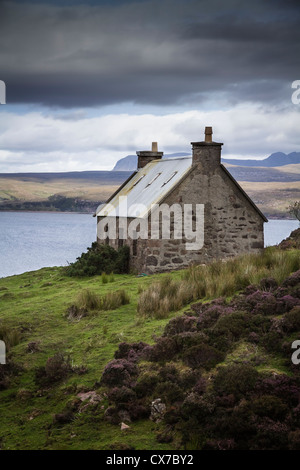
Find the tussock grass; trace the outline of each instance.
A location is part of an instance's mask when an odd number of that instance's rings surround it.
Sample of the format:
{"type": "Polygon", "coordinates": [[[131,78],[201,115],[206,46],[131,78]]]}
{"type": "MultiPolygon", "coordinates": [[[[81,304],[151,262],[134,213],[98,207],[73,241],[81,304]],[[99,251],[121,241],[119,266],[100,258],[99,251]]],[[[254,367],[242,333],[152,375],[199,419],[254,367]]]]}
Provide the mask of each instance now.
{"type": "Polygon", "coordinates": [[[88,289],[84,289],[79,292],[75,301],[68,309],[67,311],[69,319],[75,318],[79,319],[83,317],[91,314],[95,314],[99,311],[114,310],[126,304],[130,303],[130,298],[125,290],[118,290],[113,292],[109,292],[102,297],[101,297],[93,291],[88,289]]]}
{"type": "Polygon", "coordinates": [[[229,297],[251,284],[258,284],[262,278],[272,277],[279,283],[292,273],[300,268],[299,250],[283,251],[275,247],[268,247],[260,254],[244,255],[233,259],[219,260],[207,265],[193,265],[183,272],[180,280],[174,280],[170,277],[165,277],[160,281],[152,285],[139,296],[137,311],[140,316],[146,316],[154,318],[166,318],[171,311],[176,311],[193,301],[201,299],[210,299],[218,297],[229,297]]]}
{"type": "Polygon", "coordinates": [[[140,316],[147,316],[158,319],[166,318],[168,316],[169,312],[179,310],[185,305],[198,298],[198,293],[194,285],[187,281],[183,280],[172,280],[171,276],[166,276],[160,281],[151,285],[148,289],[142,292],[138,301],[137,311],[140,316]]]}
{"type": "Polygon", "coordinates": [[[94,292],[89,289],[82,289],[78,294],[76,299],[75,304],[78,308],[78,309],[87,310],[95,310],[100,308],[101,302],[101,298],[94,292]]]}
{"type": "Polygon", "coordinates": [[[21,342],[21,334],[19,330],[10,328],[6,325],[0,323],[0,340],[4,341],[5,345],[8,351],[11,347],[13,347],[17,345],[21,342]]]}
{"type": "Polygon", "coordinates": [[[104,310],[114,310],[122,306],[130,303],[130,298],[126,291],[124,290],[117,290],[119,291],[111,292],[107,293],[101,300],[101,309],[104,310]]]}

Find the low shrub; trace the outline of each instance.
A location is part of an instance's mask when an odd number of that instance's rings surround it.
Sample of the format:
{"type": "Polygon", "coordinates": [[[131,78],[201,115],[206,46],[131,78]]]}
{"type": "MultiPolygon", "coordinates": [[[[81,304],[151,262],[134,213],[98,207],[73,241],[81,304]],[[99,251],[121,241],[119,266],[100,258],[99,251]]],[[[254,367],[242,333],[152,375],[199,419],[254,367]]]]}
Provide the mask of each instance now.
{"type": "Polygon", "coordinates": [[[58,382],[65,378],[73,371],[70,360],[69,356],[66,356],[60,353],[58,353],[51,357],[47,360],[46,365],[38,368],[35,372],[35,380],[38,385],[43,386],[49,386],[58,382]]]}
{"type": "Polygon", "coordinates": [[[157,386],[155,390],[156,395],[160,397],[164,403],[170,404],[183,401],[184,397],[184,392],[180,387],[179,385],[171,381],[167,381],[163,382],[160,382],[157,386]]]}
{"type": "Polygon", "coordinates": [[[128,273],[129,269],[129,259],[130,251],[127,245],[119,248],[118,251],[108,245],[99,244],[95,241],[87,250],[87,252],[78,257],[76,261],[68,266],[65,271],[68,276],[87,276],[100,275],[103,273],[117,273],[119,274],[128,273]]]}
{"type": "Polygon", "coordinates": [[[121,387],[115,387],[109,390],[108,395],[108,400],[118,406],[120,406],[133,401],[136,399],[136,393],[130,388],[123,386],[121,387]]]}
{"type": "Polygon", "coordinates": [[[272,419],[276,421],[283,421],[285,418],[289,410],[287,404],[283,403],[281,399],[275,396],[271,395],[264,395],[254,399],[248,403],[248,407],[249,411],[260,417],[267,417],[272,419]]]}
{"type": "Polygon", "coordinates": [[[196,346],[191,347],[185,352],[183,356],[183,360],[189,367],[196,368],[202,367],[207,370],[208,370],[214,367],[220,362],[224,360],[225,354],[212,347],[207,344],[203,343],[196,346]]]}
{"type": "Polygon", "coordinates": [[[230,365],[226,367],[221,367],[218,372],[214,379],[214,390],[220,395],[227,395],[232,394],[236,399],[240,399],[249,392],[254,389],[256,383],[258,379],[258,373],[255,368],[247,364],[241,364],[236,364],[230,365]]]}
{"type": "Polygon", "coordinates": [[[285,331],[289,333],[294,332],[299,332],[300,330],[300,306],[296,306],[298,307],[295,307],[290,311],[284,315],[283,323],[283,327],[285,331]]]}
{"type": "Polygon", "coordinates": [[[118,349],[115,353],[114,356],[115,359],[126,359],[132,361],[136,361],[142,354],[144,350],[148,345],[147,344],[143,342],[133,343],[128,343],[124,342],[119,344],[118,349]]]}
{"type": "Polygon", "coordinates": [[[138,375],[138,369],[136,365],[132,362],[125,359],[114,359],[107,364],[103,372],[101,380],[101,384],[106,385],[110,387],[115,386],[123,386],[121,385],[127,386],[131,384],[133,380],[138,375]]]}
{"type": "Polygon", "coordinates": [[[189,331],[189,332],[193,332],[197,330],[197,324],[196,326],[197,318],[193,316],[183,315],[181,315],[181,316],[171,319],[166,326],[164,332],[163,336],[170,336],[189,331]]]}
{"type": "Polygon", "coordinates": [[[148,360],[155,362],[160,362],[164,361],[173,360],[175,356],[180,350],[174,338],[164,337],[160,337],[154,345],[149,347],[145,349],[145,355],[148,360]]]}

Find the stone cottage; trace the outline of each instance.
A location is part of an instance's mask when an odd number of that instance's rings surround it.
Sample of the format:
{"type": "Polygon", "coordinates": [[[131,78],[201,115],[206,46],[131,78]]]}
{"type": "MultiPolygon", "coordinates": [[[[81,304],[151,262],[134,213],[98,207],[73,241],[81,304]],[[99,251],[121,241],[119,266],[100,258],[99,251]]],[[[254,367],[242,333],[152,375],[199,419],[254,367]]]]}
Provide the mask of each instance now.
{"type": "Polygon", "coordinates": [[[192,263],[200,264],[245,253],[256,253],[264,248],[263,224],[267,219],[228,171],[221,163],[221,148],[223,144],[212,141],[212,127],[205,127],[205,140],[200,142],[192,142],[192,157],[185,157],[162,159],[163,153],[158,151],[156,142],[152,144],[152,151],[138,151],[138,168],[109,199],[104,205],[99,206],[96,212],[97,220],[97,239],[99,243],[106,243],[117,249],[124,244],[130,245],[130,268],[139,273],[151,273],[183,268],[192,263]]]}

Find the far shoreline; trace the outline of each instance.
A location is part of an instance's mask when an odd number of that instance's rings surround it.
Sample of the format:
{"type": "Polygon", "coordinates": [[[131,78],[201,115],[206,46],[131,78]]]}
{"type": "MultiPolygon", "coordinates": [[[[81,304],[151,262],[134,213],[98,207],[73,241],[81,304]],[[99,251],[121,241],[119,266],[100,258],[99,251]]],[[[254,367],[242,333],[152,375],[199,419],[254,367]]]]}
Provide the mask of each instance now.
{"type": "MultiPolygon", "coordinates": [[[[1,210],[0,208],[0,213],[45,213],[49,214],[53,213],[58,214],[76,214],[89,215],[93,216],[94,212],[69,211],[59,211],[51,210],[53,211],[39,210],[1,210]]],[[[280,215],[280,214],[276,215],[272,215],[270,216],[266,214],[264,214],[268,220],[296,220],[294,221],[298,220],[292,217],[280,215]]]]}

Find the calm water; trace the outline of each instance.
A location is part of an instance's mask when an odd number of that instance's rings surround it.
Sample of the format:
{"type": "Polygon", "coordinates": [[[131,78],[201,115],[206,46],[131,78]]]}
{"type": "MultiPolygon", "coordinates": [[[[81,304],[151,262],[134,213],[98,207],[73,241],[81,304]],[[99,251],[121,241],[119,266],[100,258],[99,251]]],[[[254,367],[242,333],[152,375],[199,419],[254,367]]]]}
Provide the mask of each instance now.
{"type": "Polygon", "coordinates": [[[67,265],[69,261],[72,262],[96,240],[96,219],[88,214],[24,212],[0,212],[0,277],[8,276],[42,268],[42,267],[67,265]]]}
{"type": "MultiPolygon", "coordinates": [[[[96,219],[87,214],[82,214],[26,212],[0,212],[0,277],[17,274],[50,266],[62,266],[74,261],[81,253],[87,249],[96,238],[96,219]]],[[[276,244],[289,235],[292,230],[296,229],[299,225],[298,221],[282,220],[271,220],[265,226],[265,246],[276,244]]]]}

